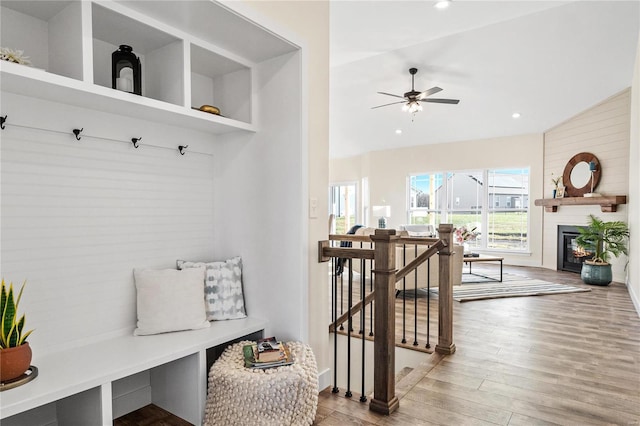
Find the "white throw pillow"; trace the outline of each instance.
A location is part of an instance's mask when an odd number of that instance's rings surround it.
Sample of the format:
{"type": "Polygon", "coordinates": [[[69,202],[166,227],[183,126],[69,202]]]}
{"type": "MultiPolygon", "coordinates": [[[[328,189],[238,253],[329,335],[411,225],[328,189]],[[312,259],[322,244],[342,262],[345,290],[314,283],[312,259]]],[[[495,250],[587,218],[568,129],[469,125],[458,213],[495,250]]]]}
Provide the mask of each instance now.
{"type": "Polygon", "coordinates": [[[224,261],[203,263],[205,262],[191,262],[178,260],[177,265],[179,269],[185,269],[197,267],[206,267],[204,286],[206,305],[207,320],[218,320],[239,319],[247,317],[246,313],[243,293],[242,276],[242,258],[238,256],[224,261]]]}
{"type": "Polygon", "coordinates": [[[168,269],[162,270],[134,270],[134,275],[137,294],[137,327],[134,331],[134,335],[146,335],[177,331],[210,327],[210,323],[207,321],[203,293],[204,268],[192,268],[183,270],[168,269]]]}

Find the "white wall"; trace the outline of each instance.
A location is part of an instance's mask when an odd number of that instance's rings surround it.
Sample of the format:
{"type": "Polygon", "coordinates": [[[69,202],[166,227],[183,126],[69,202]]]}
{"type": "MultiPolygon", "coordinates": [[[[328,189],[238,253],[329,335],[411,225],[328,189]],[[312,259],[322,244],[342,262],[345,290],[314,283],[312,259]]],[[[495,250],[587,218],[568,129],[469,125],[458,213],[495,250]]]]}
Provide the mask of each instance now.
{"type": "MultiPolygon", "coordinates": [[[[273,21],[275,27],[283,33],[291,32],[304,43],[301,71],[303,80],[301,109],[303,124],[302,132],[308,143],[300,163],[307,171],[302,173],[305,179],[304,188],[308,198],[317,200],[317,217],[310,216],[308,205],[309,199],[305,199],[298,213],[305,218],[306,228],[301,231],[308,237],[303,252],[307,259],[308,275],[301,280],[299,285],[308,289],[306,302],[308,324],[306,324],[308,340],[314,351],[320,373],[320,387],[329,386],[325,380],[330,364],[330,355],[328,325],[330,321],[329,310],[329,289],[327,275],[327,264],[317,262],[317,241],[327,239],[328,200],[329,138],[329,0],[321,1],[244,1],[257,13],[273,21]]],[[[280,108],[279,103],[271,103],[268,108],[280,108]]],[[[281,193],[281,199],[288,196],[281,193]]],[[[283,257],[281,262],[288,262],[283,257]]]]}
{"type": "MultiPolygon", "coordinates": [[[[541,209],[533,206],[533,200],[542,197],[542,169],[543,147],[541,134],[519,136],[441,144],[425,145],[399,149],[372,152],[358,157],[331,160],[330,177],[331,182],[358,180],[363,177],[369,177],[370,197],[371,205],[387,204],[391,206],[391,216],[388,220],[387,227],[394,228],[407,223],[407,176],[415,174],[430,172],[509,167],[530,167],[530,253],[524,254],[501,253],[506,263],[518,265],[540,266],[542,261],[542,214],[541,209]]],[[[370,223],[375,223],[374,218],[370,218],[370,223]]]]}
{"type": "MultiPolygon", "coordinates": [[[[599,159],[602,170],[600,182],[595,191],[607,195],[629,195],[629,140],[630,118],[630,90],[626,90],[614,96],[545,132],[545,145],[544,162],[545,166],[544,181],[545,197],[550,198],[553,187],[551,180],[552,172],[556,176],[562,175],[566,164],[574,155],[583,152],[590,152],[599,159]]],[[[599,206],[560,206],[555,213],[544,213],[544,221],[543,266],[552,269],[556,269],[557,257],[557,225],[586,225],[590,213],[606,221],[628,221],[628,205],[619,205],[616,213],[603,213],[599,206]]],[[[614,281],[624,283],[626,273],[624,269],[627,260],[625,255],[620,258],[611,260],[614,281]]]]}
{"type": "Polygon", "coordinates": [[[638,166],[640,163],[640,36],[639,38],[631,94],[631,110],[629,162],[631,166],[629,176],[628,222],[631,234],[629,248],[628,283],[629,291],[637,311],[640,315],[640,169],[638,166]]]}
{"type": "Polygon", "coordinates": [[[307,314],[306,289],[303,285],[304,260],[303,217],[301,209],[303,171],[299,164],[303,150],[300,121],[300,93],[297,86],[289,84],[300,76],[300,53],[292,53],[264,62],[257,67],[258,133],[250,135],[226,135],[220,138],[215,157],[215,189],[216,197],[214,221],[217,225],[215,237],[216,256],[224,258],[240,252],[243,257],[245,292],[252,296],[247,301],[248,314],[270,319],[270,326],[268,333],[284,340],[304,340],[306,333],[302,320],[307,314]],[[282,99],[277,108],[273,108],[272,99],[282,99]]]}
{"type": "Polygon", "coordinates": [[[35,353],[39,354],[109,334],[133,331],[136,322],[135,291],[132,272],[134,268],[175,268],[177,259],[210,259],[214,250],[213,237],[216,227],[212,220],[215,200],[213,181],[213,156],[195,152],[213,153],[212,136],[189,130],[35,99],[2,92],[1,111],[8,116],[8,125],[2,132],[1,159],[1,248],[0,269],[5,280],[20,284],[26,279],[27,285],[21,304],[21,311],[27,313],[27,327],[36,329],[29,339],[35,353]],[[192,152],[182,156],[178,153],[177,146],[186,142],[192,152]],[[129,140],[133,137],[142,137],[141,147],[135,150],[129,140]],[[84,128],[80,142],[70,133],[73,128],[84,128]],[[52,129],[56,132],[20,128],[15,125],[52,129]],[[96,139],[89,136],[115,139],[123,142],[96,139]],[[149,144],[163,146],[171,149],[153,148],[149,144]]]}

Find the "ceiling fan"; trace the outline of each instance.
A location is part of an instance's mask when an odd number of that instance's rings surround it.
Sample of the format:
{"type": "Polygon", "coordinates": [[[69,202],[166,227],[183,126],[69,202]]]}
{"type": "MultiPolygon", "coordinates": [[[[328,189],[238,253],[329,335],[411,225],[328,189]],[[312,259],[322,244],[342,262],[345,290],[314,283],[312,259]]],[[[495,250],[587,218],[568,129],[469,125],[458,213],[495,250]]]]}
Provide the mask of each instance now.
{"type": "Polygon", "coordinates": [[[415,113],[422,110],[421,102],[452,104],[458,104],[460,100],[454,99],[428,98],[427,97],[444,90],[438,87],[433,87],[423,92],[415,91],[414,84],[414,77],[418,70],[417,68],[410,68],[409,71],[411,75],[412,86],[411,91],[404,93],[404,96],[397,95],[384,92],[378,92],[376,93],[403,99],[402,101],[399,101],[372,107],[374,109],[386,106],[398,104],[404,104],[402,110],[411,113],[415,113]]]}

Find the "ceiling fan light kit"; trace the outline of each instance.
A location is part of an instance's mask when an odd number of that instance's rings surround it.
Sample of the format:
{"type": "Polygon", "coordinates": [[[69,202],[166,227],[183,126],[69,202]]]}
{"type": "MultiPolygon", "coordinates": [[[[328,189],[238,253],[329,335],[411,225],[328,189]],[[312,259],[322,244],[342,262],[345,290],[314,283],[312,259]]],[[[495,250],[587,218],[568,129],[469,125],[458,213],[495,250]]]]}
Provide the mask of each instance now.
{"type": "Polygon", "coordinates": [[[398,101],[373,107],[371,108],[373,109],[396,104],[403,104],[402,110],[411,114],[413,114],[424,109],[420,102],[453,104],[458,104],[460,100],[452,99],[445,99],[427,98],[430,96],[443,90],[438,87],[433,87],[425,91],[421,92],[416,91],[414,85],[414,77],[418,70],[417,68],[410,68],[409,72],[411,76],[412,85],[411,90],[407,92],[402,96],[384,92],[379,92],[377,93],[402,99],[402,101],[398,101]]]}

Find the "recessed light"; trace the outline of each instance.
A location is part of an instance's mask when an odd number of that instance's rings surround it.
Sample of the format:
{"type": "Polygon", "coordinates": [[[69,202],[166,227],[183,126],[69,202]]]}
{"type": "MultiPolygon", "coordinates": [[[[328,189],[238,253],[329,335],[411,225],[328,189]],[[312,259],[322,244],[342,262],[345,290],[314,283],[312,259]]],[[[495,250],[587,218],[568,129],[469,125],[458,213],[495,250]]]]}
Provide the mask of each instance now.
{"type": "Polygon", "coordinates": [[[438,0],[434,5],[435,8],[440,9],[445,9],[449,7],[450,3],[451,0],[438,0]]]}
{"type": "Polygon", "coordinates": [[[402,130],[400,129],[396,129],[395,132],[397,135],[401,135],[402,134],[402,130]]]}
{"type": "Polygon", "coordinates": [[[521,116],[521,114],[517,112],[515,112],[512,114],[512,118],[520,118],[521,116]]]}

